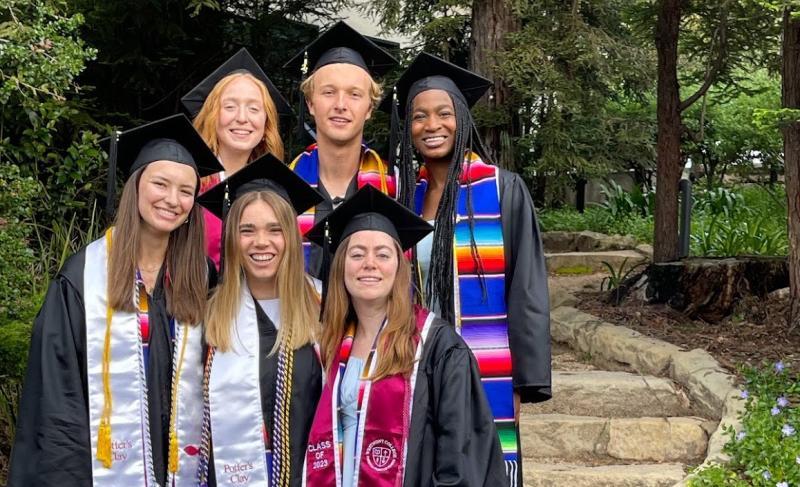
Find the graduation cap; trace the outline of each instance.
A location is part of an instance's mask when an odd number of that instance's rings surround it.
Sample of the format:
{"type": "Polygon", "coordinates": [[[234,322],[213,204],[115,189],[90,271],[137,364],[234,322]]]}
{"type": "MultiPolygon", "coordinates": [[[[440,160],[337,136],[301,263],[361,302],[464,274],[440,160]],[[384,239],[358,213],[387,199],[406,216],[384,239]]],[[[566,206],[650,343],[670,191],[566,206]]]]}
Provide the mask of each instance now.
{"type": "Polygon", "coordinates": [[[396,59],[373,41],[362,35],[341,20],[305,47],[283,66],[295,70],[300,69],[304,78],[308,73],[308,67],[312,66],[311,73],[326,65],[340,63],[351,64],[362,68],[373,76],[381,76],[398,64],[396,59]]]}
{"type": "Polygon", "coordinates": [[[291,116],[293,112],[289,103],[281,94],[257,62],[245,48],[241,49],[233,55],[185,95],[181,99],[182,104],[192,118],[197,116],[209,94],[220,80],[231,74],[242,73],[249,73],[264,83],[275,105],[280,116],[291,116]]]}
{"type": "Polygon", "coordinates": [[[470,109],[493,84],[490,80],[470,71],[430,54],[423,52],[416,57],[402,74],[395,85],[392,95],[384,97],[379,106],[380,110],[390,113],[394,96],[399,107],[406,107],[407,102],[423,91],[434,89],[444,90],[454,96],[462,98],[470,109]]]}
{"type": "Polygon", "coordinates": [[[222,219],[226,214],[228,209],[239,196],[254,191],[273,191],[290,203],[296,213],[301,214],[312,207],[323,201],[323,197],[285,164],[273,155],[268,153],[247,165],[237,172],[199,197],[197,202],[222,219]]]}
{"type": "Polygon", "coordinates": [[[431,225],[407,208],[370,185],[366,185],[310,229],[306,236],[310,240],[334,252],[340,242],[357,231],[371,230],[384,232],[396,240],[403,250],[408,250],[434,229],[431,225]]]}

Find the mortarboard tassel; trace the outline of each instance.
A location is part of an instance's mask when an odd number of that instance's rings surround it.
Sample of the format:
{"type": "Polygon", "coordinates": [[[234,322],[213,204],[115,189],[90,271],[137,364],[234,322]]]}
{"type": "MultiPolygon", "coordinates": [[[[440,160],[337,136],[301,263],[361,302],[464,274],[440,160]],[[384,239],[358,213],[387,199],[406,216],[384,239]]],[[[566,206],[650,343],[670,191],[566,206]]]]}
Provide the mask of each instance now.
{"type": "Polygon", "coordinates": [[[117,158],[117,145],[121,132],[114,130],[110,136],[109,155],[109,166],[107,180],[107,195],[105,211],[109,222],[110,223],[114,216],[116,193],[117,158]]]}
{"type": "Polygon", "coordinates": [[[320,304],[320,322],[322,320],[328,289],[328,284],[331,258],[330,253],[330,235],[328,222],[326,220],[325,225],[325,234],[323,240],[323,256],[320,273],[320,276],[323,277],[322,282],[322,288],[320,304]]]}
{"type": "MultiPolygon", "coordinates": [[[[298,115],[298,123],[296,135],[301,144],[305,137],[306,113],[306,109],[305,96],[301,94],[299,98],[298,115]]],[[[304,59],[301,68],[301,75],[300,86],[307,79],[308,67],[308,50],[304,54],[304,59]]]]}
{"type": "Polygon", "coordinates": [[[395,85],[393,89],[391,108],[390,131],[388,154],[388,161],[390,168],[396,167],[397,151],[399,143],[400,118],[399,113],[399,105],[397,95],[397,86],[395,85]]]}

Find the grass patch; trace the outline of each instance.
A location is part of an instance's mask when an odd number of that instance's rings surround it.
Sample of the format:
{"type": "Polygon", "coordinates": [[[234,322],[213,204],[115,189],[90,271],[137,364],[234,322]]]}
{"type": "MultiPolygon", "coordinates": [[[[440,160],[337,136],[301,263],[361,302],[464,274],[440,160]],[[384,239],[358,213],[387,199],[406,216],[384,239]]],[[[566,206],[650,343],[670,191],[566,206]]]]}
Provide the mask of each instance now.
{"type": "Polygon", "coordinates": [[[557,275],[566,276],[587,275],[595,273],[594,269],[588,266],[582,265],[577,265],[575,266],[565,266],[557,269],[553,272],[557,275]]]}

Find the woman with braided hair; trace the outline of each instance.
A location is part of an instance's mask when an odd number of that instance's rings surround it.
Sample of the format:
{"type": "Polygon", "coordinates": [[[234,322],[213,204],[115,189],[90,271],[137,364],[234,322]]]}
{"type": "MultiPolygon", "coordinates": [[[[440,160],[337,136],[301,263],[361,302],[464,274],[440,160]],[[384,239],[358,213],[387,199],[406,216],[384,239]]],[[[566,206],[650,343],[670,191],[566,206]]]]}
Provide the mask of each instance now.
{"type": "Polygon", "coordinates": [[[318,284],[303,272],[302,240],[296,225],[296,215],[321,201],[321,196],[274,156],[266,155],[237,172],[220,185],[201,196],[199,202],[224,221],[221,282],[210,299],[207,312],[205,337],[208,345],[203,385],[205,405],[200,452],[200,485],[247,485],[300,486],[306,441],[321,388],[321,366],[313,344],[317,335],[319,312],[318,284]]]}
{"type": "Polygon", "coordinates": [[[540,402],[551,397],[549,306],[546,270],[534,207],[528,190],[520,176],[490,164],[470,113],[470,107],[492,86],[490,81],[432,55],[421,53],[411,64],[398,81],[394,91],[393,119],[398,126],[401,113],[405,121],[400,144],[401,202],[435,225],[433,235],[416,245],[414,255],[419,286],[426,305],[454,325],[476,356],[502,444],[511,485],[522,485],[517,422],[519,402],[540,402]],[[420,163],[417,171],[415,155],[420,163]]]}

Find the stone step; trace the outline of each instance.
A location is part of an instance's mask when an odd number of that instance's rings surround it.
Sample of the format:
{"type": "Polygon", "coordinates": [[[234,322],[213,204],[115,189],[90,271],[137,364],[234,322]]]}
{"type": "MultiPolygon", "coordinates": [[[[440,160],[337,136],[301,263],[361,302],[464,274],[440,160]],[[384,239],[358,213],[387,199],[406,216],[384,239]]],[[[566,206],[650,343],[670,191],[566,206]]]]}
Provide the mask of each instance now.
{"type": "Polygon", "coordinates": [[[545,459],[597,464],[628,462],[668,462],[701,463],[707,450],[709,433],[716,425],[701,418],[689,417],[647,418],[610,418],[562,415],[558,414],[543,414],[530,417],[521,417],[520,424],[523,457],[545,464],[545,459]]]}
{"type": "Polygon", "coordinates": [[[641,262],[645,262],[649,259],[637,251],[631,250],[620,250],[618,251],[586,252],[545,253],[546,265],[549,272],[557,272],[561,269],[567,269],[586,268],[596,271],[608,271],[603,262],[607,262],[617,271],[625,261],[625,270],[641,262]]]}
{"type": "Polygon", "coordinates": [[[590,467],[580,465],[558,464],[534,464],[529,462],[523,464],[525,487],[671,487],[682,480],[685,475],[683,466],[679,464],[659,464],[617,465],[590,467]]]}
{"type": "Polygon", "coordinates": [[[522,415],[541,414],[565,414],[579,416],[596,416],[612,418],[637,417],[645,415],[651,417],[668,417],[691,416],[687,397],[671,380],[622,372],[598,371],[554,371],[552,375],[553,399],[542,403],[522,405],[522,415]]]}

